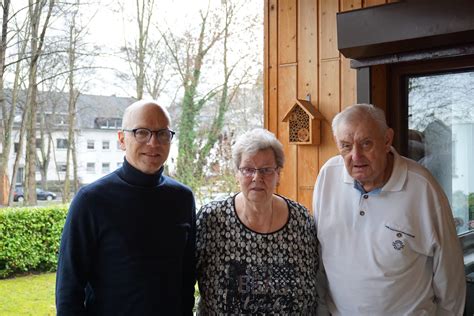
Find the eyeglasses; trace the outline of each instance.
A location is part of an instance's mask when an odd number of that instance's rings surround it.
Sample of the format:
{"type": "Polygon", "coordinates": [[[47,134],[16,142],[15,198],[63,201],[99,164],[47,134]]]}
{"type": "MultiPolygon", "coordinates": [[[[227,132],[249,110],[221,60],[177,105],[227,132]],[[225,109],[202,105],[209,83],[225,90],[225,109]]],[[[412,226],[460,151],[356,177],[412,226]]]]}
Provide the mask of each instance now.
{"type": "Polygon", "coordinates": [[[262,175],[264,176],[268,176],[273,175],[275,171],[279,169],[279,167],[273,167],[257,168],[253,168],[243,167],[238,169],[243,176],[248,177],[254,177],[257,172],[262,175]]]}
{"type": "Polygon", "coordinates": [[[175,132],[167,128],[161,129],[154,131],[151,130],[146,128],[136,128],[134,129],[123,129],[123,131],[130,132],[132,132],[134,136],[136,141],[140,143],[148,143],[151,139],[153,134],[155,134],[158,141],[158,143],[163,144],[161,145],[169,144],[173,138],[175,134],[175,132]]]}

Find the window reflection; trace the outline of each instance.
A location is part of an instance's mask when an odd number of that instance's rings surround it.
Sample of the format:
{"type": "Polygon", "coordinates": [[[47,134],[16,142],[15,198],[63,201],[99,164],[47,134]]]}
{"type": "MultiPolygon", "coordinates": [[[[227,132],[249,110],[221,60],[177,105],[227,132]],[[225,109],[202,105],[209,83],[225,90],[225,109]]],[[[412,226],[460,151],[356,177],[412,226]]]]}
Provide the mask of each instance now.
{"type": "Polygon", "coordinates": [[[474,70],[461,73],[446,73],[427,76],[414,76],[408,78],[408,156],[428,168],[441,185],[447,195],[452,207],[458,233],[474,230],[474,90],[474,70]]]}

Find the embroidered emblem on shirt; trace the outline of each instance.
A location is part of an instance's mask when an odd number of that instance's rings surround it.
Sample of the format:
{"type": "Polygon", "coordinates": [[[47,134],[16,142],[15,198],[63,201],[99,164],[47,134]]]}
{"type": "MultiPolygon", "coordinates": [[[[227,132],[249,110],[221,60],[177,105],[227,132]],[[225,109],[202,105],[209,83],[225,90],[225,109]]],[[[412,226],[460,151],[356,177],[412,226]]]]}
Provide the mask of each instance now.
{"type": "Polygon", "coordinates": [[[404,244],[401,240],[395,240],[392,244],[395,250],[399,250],[403,249],[405,245],[404,244]]]}

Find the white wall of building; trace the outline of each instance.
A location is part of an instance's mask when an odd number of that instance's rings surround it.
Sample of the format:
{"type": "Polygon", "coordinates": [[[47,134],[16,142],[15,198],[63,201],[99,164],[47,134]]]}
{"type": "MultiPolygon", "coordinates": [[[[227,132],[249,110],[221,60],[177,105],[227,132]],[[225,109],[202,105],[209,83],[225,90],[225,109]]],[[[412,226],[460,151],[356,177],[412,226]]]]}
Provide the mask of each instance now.
{"type": "MultiPolygon", "coordinates": [[[[76,132],[76,143],[78,170],[78,176],[81,184],[88,184],[113,171],[123,163],[124,153],[118,146],[117,130],[111,129],[89,129],[76,132]],[[89,146],[93,143],[93,148],[88,148],[88,142],[89,146]]],[[[65,131],[52,132],[52,138],[55,150],[51,155],[51,159],[48,169],[47,176],[49,181],[63,181],[65,177],[65,172],[60,170],[66,163],[67,148],[57,148],[58,143],[58,139],[68,139],[65,131]]],[[[8,171],[10,178],[13,172],[13,167],[16,156],[13,145],[10,155],[8,171]]],[[[20,168],[25,168],[25,152],[23,148],[23,153],[19,163],[20,168]]],[[[17,143],[19,138],[16,129],[12,136],[13,140],[12,144],[17,143]]],[[[37,181],[41,181],[41,174],[37,169],[36,176],[37,181]]],[[[71,170],[71,180],[73,176],[71,170]]]]}

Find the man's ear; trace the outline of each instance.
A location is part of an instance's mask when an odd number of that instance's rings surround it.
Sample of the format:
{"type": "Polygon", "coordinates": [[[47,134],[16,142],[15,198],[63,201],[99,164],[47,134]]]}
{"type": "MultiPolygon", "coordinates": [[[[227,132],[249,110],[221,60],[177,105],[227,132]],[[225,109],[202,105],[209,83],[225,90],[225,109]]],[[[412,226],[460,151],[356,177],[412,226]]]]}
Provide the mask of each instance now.
{"type": "Polygon", "coordinates": [[[394,130],[392,128],[388,128],[385,134],[385,147],[387,152],[389,152],[393,142],[394,134],[394,130]]]}
{"type": "Polygon", "coordinates": [[[120,144],[120,148],[123,150],[127,149],[126,148],[125,143],[125,138],[124,131],[120,130],[118,132],[118,140],[120,144]]]}

